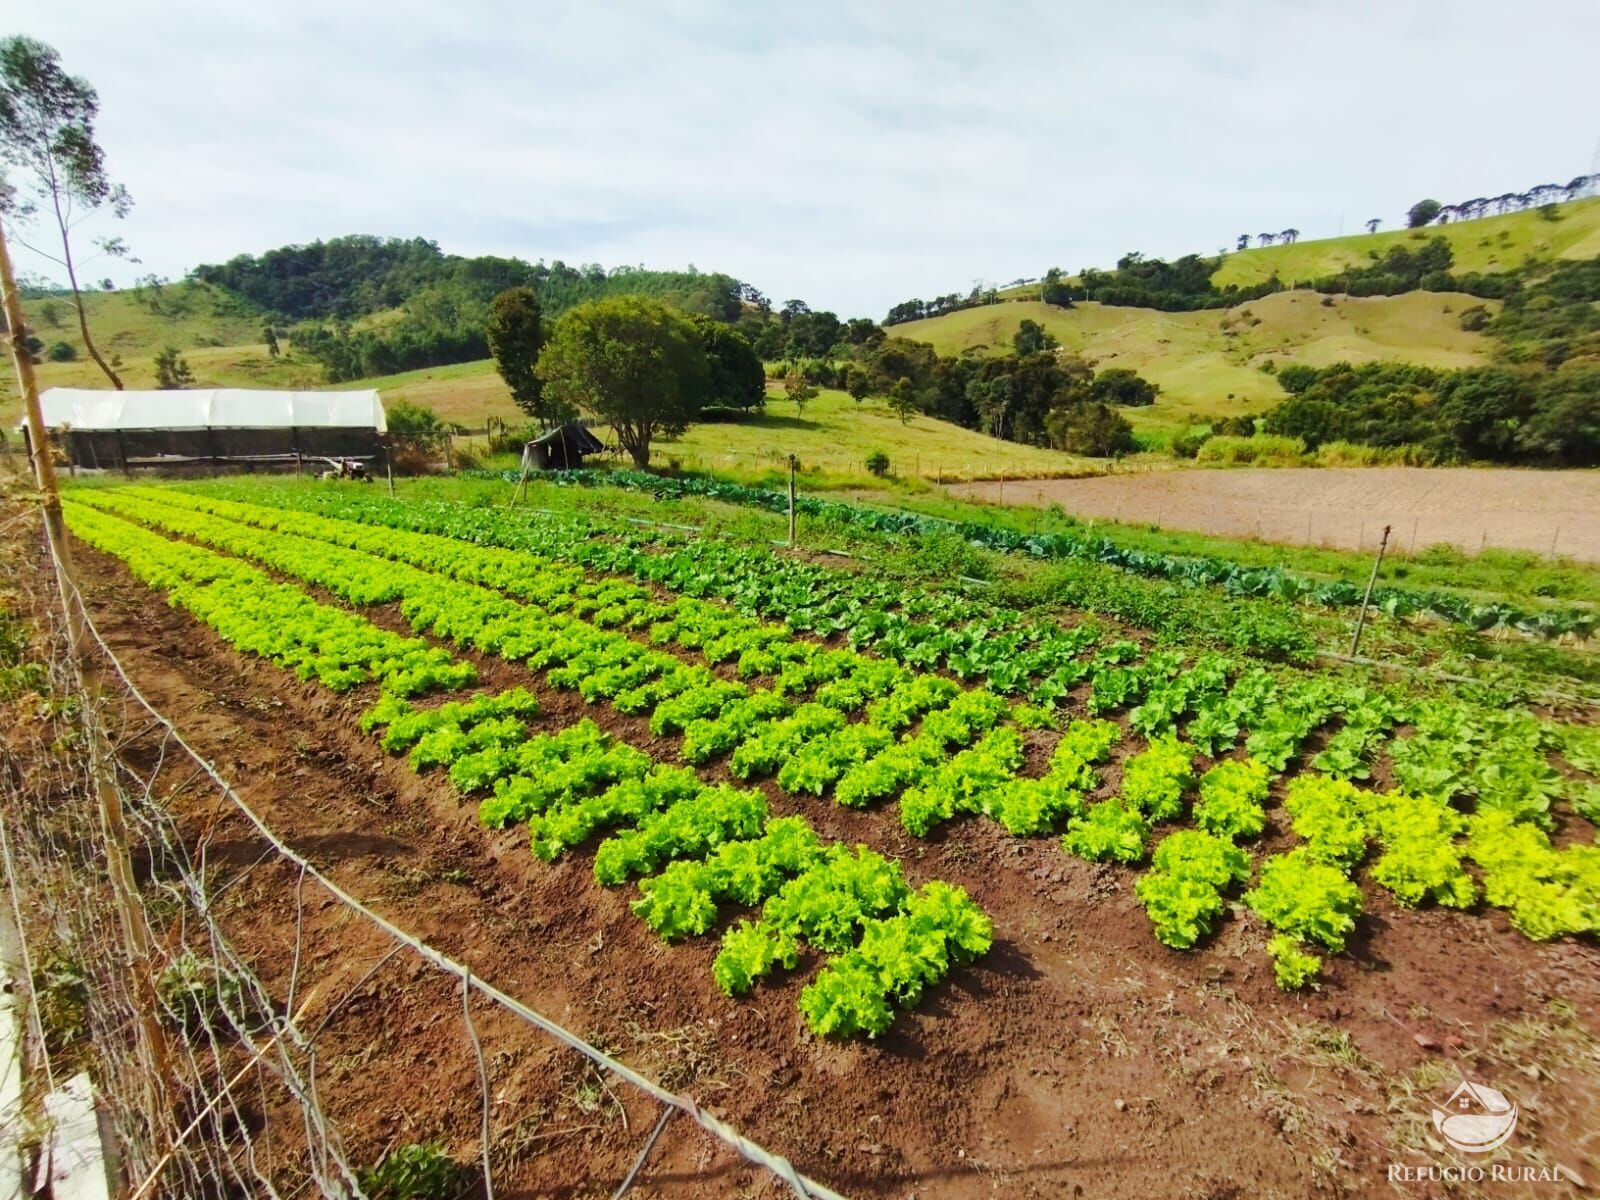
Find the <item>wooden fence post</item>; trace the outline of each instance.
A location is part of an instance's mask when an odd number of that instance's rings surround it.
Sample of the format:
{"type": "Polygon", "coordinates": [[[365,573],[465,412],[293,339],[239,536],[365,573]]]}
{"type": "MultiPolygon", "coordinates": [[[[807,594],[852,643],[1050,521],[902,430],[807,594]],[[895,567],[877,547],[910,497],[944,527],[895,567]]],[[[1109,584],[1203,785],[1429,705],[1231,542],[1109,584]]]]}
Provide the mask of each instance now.
{"type": "Polygon", "coordinates": [[[1371,596],[1375,586],[1390,534],[1390,526],[1385,524],[1373,567],[1366,588],[1351,645],[1350,654],[1352,658],[1356,656],[1363,631],[1371,596]]]}
{"type": "MultiPolygon", "coordinates": [[[[167,1038],[159,1020],[149,930],[142,911],[130,854],[113,755],[97,713],[86,714],[89,743],[80,753],[86,753],[99,812],[107,872],[128,955],[136,1006],[135,1015],[155,1069],[155,1099],[163,1117],[168,1114],[167,1103],[176,1096],[170,1073],[167,1038]]],[[[30,434],[34,474],[66,627],[73,678],[81,695],[98,697],[98,668],[88,651],[89,632],[83,598],[78,588],[31,356],[21,344],[25,323],[4,233],[0,227],[0,302],[6,315],[7,341],[23,396],[25,417],[30,434]]],[[[165,1150],[166,1132],[157,1129],[157,1147],[165,1150]]]]}
{"type": "Polygon", "coordinates": [[[790,549],[794,548],[796,541],[796,487],[795,476],[797,464],[797,456],[791,453],[788,457],[788,542],[790,549]]]}

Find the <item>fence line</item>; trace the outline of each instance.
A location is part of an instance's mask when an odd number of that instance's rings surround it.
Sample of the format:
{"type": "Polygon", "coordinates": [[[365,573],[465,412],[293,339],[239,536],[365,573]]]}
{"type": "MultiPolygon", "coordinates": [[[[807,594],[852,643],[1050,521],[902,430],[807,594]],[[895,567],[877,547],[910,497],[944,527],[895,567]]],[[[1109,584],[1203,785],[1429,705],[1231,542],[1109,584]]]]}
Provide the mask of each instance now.
{"type": "MultiPolygon", "coordinates": [[[[150,854],[150,877],[178,903],[177,935],[166,939],[144,906],[153,944],[187,946],[198,940],[210,953],[204,965],[207,1004],[165,1003],[164,1019],[180,1026],[198,1017],[201,1036],[174,1039],[185,1100],[141,1095],[140,1083],[155,1076],[148,1046],[119,1055],[105,1075],[128,1175],[140,1181],[133,1195],[204,1194],[203,1181],[229,1180],[243,1195],[278,1196],[282,1180],[338,1197],[364,1195],[318,1092],[317,1041],[338,1015],[404,949],[460,983],[462,1024],[477,1074],[483,1194],[493,1200],[489,1075],[470,1004],[473,993],[537,1029],[661,1105],[663,1113],[615,1195],[620,1197],[632,1186],[672,1114],[680,1112],[750,1162],[768,1170],[805,1200],[844,1200],[839,1194],[800,1173],[786,1158],[766,1149],[704,1110],[689,1096],[667,1090],[389,920],[341,888],[286,842],[142,692],[95,622],[69,573],[70,595],[60,597],[62,614],[75,611],[121,703],[118,738],[108,736],[119,778],[131,783],[125,797],[131,830],[150,854]],[[294,870],[294,947],[287,1000],[280,1010],[216,918],[219,898],[271,859],[294,870]],[[329,979],[298,993],[304,948],[307,880],[395,943],[351,986],[339,988],[319,1022],[303,1024],[317,1001],[329,999],[329,979]],[[267,844],[267,850],[231,877],[212,885],[210,851],[220,820],[215,815],[191,855],[168,806],[202,781],[267,844]],[[267,1122],[261,1136],[251,1135],[247,1112],[267,1116],[266,1073],[285,1102],[299,1111],[304,1153],[298,1165],[278,1162],[280,1133],[267,1122]],[[252,1075],[262,1090],[259,1106],[242,1089],[252,1075]],[[145,759],[143,772],[124,760],[131,756],[145,759]],[[180,1128],[176,1113],[196,1114],[180,1128]]],[[[138,1025],[125,969],[96,982],[99,1005],[122,1039],[104,1039],[113,1050],[138,1025]]],[[[115,951],[106,960],[128,966],[105,910],[96,910],[94,946],[115,951]]],[[[105,692],[81,705],[85,721],[101,720],[105,692]]],[[[187,958],[172,954],[166,974],[187,958]]]]}

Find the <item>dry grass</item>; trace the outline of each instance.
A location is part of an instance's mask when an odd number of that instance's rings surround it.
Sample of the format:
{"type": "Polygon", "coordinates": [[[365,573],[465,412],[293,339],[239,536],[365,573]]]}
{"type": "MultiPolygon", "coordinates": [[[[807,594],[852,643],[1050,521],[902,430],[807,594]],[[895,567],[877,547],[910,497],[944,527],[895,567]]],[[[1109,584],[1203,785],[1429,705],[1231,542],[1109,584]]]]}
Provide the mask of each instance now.
{"type": "Polygon", "coordinates": [[[969,350],[1006,352],[1023,318],[1038,322],[1058,338],[1064,349],[1091,358],[1099,368],[1131,367],[1163,389],[1154,406],[1125,411],[1137,428],[1178,428],[1196,418],[1261,412],[1281,402],[1285,394],[1263,365],[1358,363],[1397,359],[1446,369],[1485,363],[1494,343],[1486,336],[1459,328],[1458,312],[1482,301],[1456,293],[1412,293],[1395,297],[1349,298],[1299,291],[1275,294],[1228,310],[1176,313],[1084,303],[1066,311],[1029,300],[982,307],[894,327],[893,334],[930,343],[942,354],[953,355],[969,350]]]}

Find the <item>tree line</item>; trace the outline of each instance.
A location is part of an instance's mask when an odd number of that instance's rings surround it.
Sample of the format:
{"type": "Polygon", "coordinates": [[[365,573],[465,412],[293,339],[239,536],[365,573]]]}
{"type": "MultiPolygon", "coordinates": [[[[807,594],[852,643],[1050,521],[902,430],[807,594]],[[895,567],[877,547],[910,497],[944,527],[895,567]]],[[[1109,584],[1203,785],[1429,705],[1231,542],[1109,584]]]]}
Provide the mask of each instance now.
{"type": "MultiPolygon", "coordinates": [[[[1533,208],[1543,209],[1592,194],[1600,184],[1600,173],[1576,176],[1565,185],[1553,183],[1540,184],[1521,192],[1506,192],[1494,197],[1481,196],[1451,204],[1443,204],[1433,199],[1424,199],[1413,205],[1407,212],[1408,228],[1420,228],[1430,224],[1481,218],[1490,215],[1491,208],[1496,215],[1533,208]]],[[[1369,232],[1375,232],[1379,221],[1376,217],[1368,222],[1369,232]]]]}
{"type": "Polygon", "coordinates": [[[230,292],[285,320],[299,320],[288,332],[295,349],[319,362],[331,383],[488,358],[486,330],[492,298],[512,288],[529,288],[552,316],[592,299],[621,295],[650,295],[687,311],[731,321],[740,314],[747,285],[724,274],[586,265],[574,267],[558,260],[550,264],[493,256],[466,257],[444,254],[433,241],[355,235],[235,257],[222,265],[201,265],[192,277],[230,292]],[[399,310],[394,319],[364,320],[376,314],[399,310]]]}
{"type": "Polygon", "coordinates": [[[1265,431],[1300,437],[1312,448],[1333,440],[1381,447],[1418,446],[1434,461],[1477,460],[1535,465],[1600,466],[1600,258],[1511,274],[1501,313],[1491,318],[1482,307],[1469,308],[1458,317],[1464,327],[1480,328],[1499,339],[1498,362],[1490,366],[1451,371],[1400,363],[1338,364],[1320,370],[1295,364],[1278,368],[1276,378],[1289,397],[1265,417],[1265,431]]]}
{"type": "Polygon", "coordinates": [[[779,361],[775,368],[791,398],[807,393],[787,381],[842,390],[858,402],[881,397],[904,421],[923,414],[1001,439],[1102,457],[1134,449],[1132,427],[1118,409],[1153,403],[1160,389],[1125,367],[1095,372],[1092,364],[1079,356],[1061,353],[1057,340],[1035,321],[1024,319],[1007,354],[941,356],[928,343],[887,335],[869,343],[836,346],[831,356],[779,361]]]}
{"type": "Polygon", "coordinates": [[[967,294],[951,293],[924,301],[917,297],[892,306],[882,324],[887,326],[936,317],[962,310],[998,303],[1000,299],[998,289],[977,284],[967,294]]]}
{"type": "Polygon", "coordinates": [[[1591,362],[1556,372],[1530,372],[1499,366],[1447,371],[1400,363],[1338,364],[1325,368],[1282,368],[1277,376],[1292,396],[1265,416],[1264,431],[1301,438],[1310,450],[1333,440],[1378,447],[1421,447],[1424,458],[1436,462],[1475,460],[1550,466],[1591,466],[1600,464],[1600,363],[1591,362]]]}
{"type": "Polygon", "coordinates": [[[191,276],[246,298],[263,310],[288,320],[349,320],[398,307],[430,287],[472,298],[483,304],[510,287],[533,287],[548,310],[558,312],[579,303],[606,295],[637,294],[669,298],[680,307],[731,320],[739,313],[741,283],[726,275],[620,266],[607,269],[598,264],[532,263],[513,257],[486,256],[466,257],[444,253],[433,240],[353,235],[269,250],[259,255],[240,255],[221,265],[197,265],[191,276]]]}

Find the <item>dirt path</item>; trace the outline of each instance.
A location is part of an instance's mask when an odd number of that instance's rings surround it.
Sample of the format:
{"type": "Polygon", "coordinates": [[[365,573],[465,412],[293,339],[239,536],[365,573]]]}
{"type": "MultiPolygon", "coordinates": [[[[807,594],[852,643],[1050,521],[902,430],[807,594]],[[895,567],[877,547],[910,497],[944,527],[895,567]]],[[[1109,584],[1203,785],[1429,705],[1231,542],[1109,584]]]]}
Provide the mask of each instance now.
{"type": "Polygon", "coordinates": [[[1488,545],[1600,562],[1600,471],[1549,471],[1456,468],[1393,468],[1164,469],[1070,480],[994,482],[954,485],[947,489],[956,496],[1010,504],[1047,506],[1058,502],[1072,516],[1143,523],[1223,536],[1342,549],[1374,549],[1384,524],[1392,525],[1391,544],[1407,552],[1445,542],[1471,552],[1488,545]]]}
{"type": "MultiPolygon", "coordinates": [[[[1592,944],[1536,946],[1510,931],[1500,913],[1400,912],[1376,894],[1351,955],[1332,961],[1323,992],[1287,997],[1274,987],[1255,923],[1231,919],[1200,953],[1164,951],[1132,893],[1135,873],[1066,857],[1053,839],[1015,840],[990,822],[960,822],[926,841],[908,838],[891,809],[857,812],[768,790],[775,812],[804,811],[821,832],[900,856],[913,883],[937,876],[966,886],[994,918],[998,942],[986,960],[957,972],[877,1043],[830,1044],[809,1036],[794,1005],[810,966],[733,1003],[710,980],[715,937],[666,946],[626,909],[632,890],[597,887],[585,850],[547,867],[531,857],[522,833],[489,834],[438,778],[417,777],[354,728],[365,696],[334,697],[229,647],[130,579],[118,563],[79,547],[92,610],[154,702],[239,783],[247,799],[338,882],[494,982],[710,1106],[751,1136],[850,1196],[925,1198],[1388,1195],[1387,1164],[1437,1161],[1424,1147],[1432,1085],[1408,1092],[1420,1073],[1448,1071],[1441,1044],[1538,1111],[1527,1145],[1551,1161],[1583,1166],[1584,1134],[1600,1125],[1594,1077],[1573,1065],[1593,1043],[1600,960],[1592,944]],[[1522,1054],[1502,1023],[1515,1021],[1538,1043],[1522,1054]],[[1571,1002],[1579,1018],[1551,1016],[1551,999],[1571,1002]]],[[[425,971],[392,974],[337,1022],[325,1093],[359,1158],[396,1141],[442,1135],[460,1153],[474,1148],[477,1088],[453,990],[425,971]]],[[[573,1060],[537,1033],[483,1012],[500,1196],[608,1196],[636,1152],[654,1114],[631,1102],[629,1127],[573,1060]]],[[[674,1121],[635,1195],[780,1197],[784,1188],[674,1121]]],[[[234,893],[243,938],[269,984],[284,984],[294,927],[291,874],[264,863],[234,893]]],[[[371,964],[382,945],[331,907],[317,912],[307,935],[311,964],[371,964]]],[[[550,729],[573,721],[582,706],[518,668],[480,660],[486,688],[521,682],[539,693],[550,729]]],[[[659,754],[643,723],[589,711],[608,728],[659,754]]],[[[236,861],[253,862],[261,847],[238,825],[236,861]]]]}

